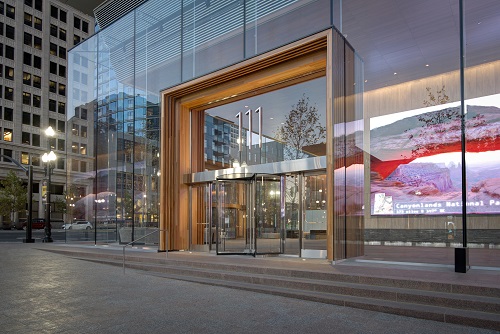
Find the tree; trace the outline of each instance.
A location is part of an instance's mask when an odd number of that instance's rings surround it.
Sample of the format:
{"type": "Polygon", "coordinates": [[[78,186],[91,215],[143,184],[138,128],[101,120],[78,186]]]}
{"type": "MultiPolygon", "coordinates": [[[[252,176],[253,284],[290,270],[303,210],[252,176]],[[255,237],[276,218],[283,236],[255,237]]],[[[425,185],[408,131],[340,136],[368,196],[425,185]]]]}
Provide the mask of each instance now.
{"type": "MultiPolygon", "coordinates": [[[[425,124],[423,126],[430,127],[434,125],[438,125],[446,123],[458,118],[460,115],[460,110],[456,108],[447,108],[443,109],[424,114],[423,114],[417,119],[425,124]]],[[[449,103],[449,98],[446,94],[445,86],[443,85],[441,89],[436,91],[437,96],[433,94],[430,87],[426,87],[428,94],[428,99],[423,101],[424,106],[429,107],[449,103]]],[[[438,127],[434,129],[437,132],[441,132],[445,131],[443,127],[438,127]]]]}
{"type": "MultiPolygon", "coordinates": [[[[326,126],[323,126],[320,121],[320,115],[316,105],[310,106],[308,97],[304,94],[295,105],[292,105],[292,109],[287,115],[283,124],[279,126],[275,134],[276,139],[281,141],[284,146],[283,150],[284,160],[294,160],[304,158],[308,156],[303,150],[303,148],[312,145],[322,143],[326,138],[326,126]]],[[[287,198],[286,202],[294,206],[298,205],[297,199],[298,189],[298,178],[294,177],[287,185],[287,198]]]]}
{"type": "Polygon", "coordinates": [[[312,106],[309,105],[309,99],[304,93],[296,105],[292,105],[292,108],[286,117],[284,123],[279,127],[275,133],[276,139],[280,140],[284,145],[284,160],[293,160],[307,157],[306,152],[305,154],[302,148],[322,142],[326,137],[326,127],[321,124],[319,114],[316,105],[312,106]]]}
{"type": "Polygon", "coordinates": [[[27,190],[21,179],[11,170],[7,175],[5,179],[0,182],[3,188],[0,191],[0,213],[2,216],[6,215],[10,215],[11,221],[13,221],[15,213],[24,210],[26,206],[27,200],[27,190]]]}

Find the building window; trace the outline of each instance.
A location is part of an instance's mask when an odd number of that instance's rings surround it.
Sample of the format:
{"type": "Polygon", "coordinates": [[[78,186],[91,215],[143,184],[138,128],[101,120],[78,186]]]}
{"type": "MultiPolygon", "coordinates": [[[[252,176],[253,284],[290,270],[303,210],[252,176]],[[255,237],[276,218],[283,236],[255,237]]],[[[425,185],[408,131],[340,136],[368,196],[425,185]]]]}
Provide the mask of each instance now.
{"type": "Polygon", "coordinates": [[[82,30],[86,33],[90,32],[89,31],[89,23],[85,21],[82,21],[82,30]]]}
{"type": "Polygon", "coordinates": [[[30,54],[26,52],[24,52],[23,57],[23,63],[26,65],[31,66],[32,62],[31,64],[31,54],[30,54]]]}
{"type": "Polygon", "coordinates": [[[41,69],[42,68],[42,64],[41,57],[35,56],[33,56],[33,66],[38,69],[41,69]]]}
{"type": "Polygon", "coordinates": [[[41,119],[40,115],[36,114],[33,114],[32,117],[32,126],[36,127],[40,127],[41,123],[41,119]]]}
{"type": "Polygon", "coordinates": [[[76,17],[74,17],[74,28],[79,29],[80,29],[81,25],[81,21],[80,18],[76,17]]]}
{"type": "Polygon", "coordinates": [[[23,92],[23,104],[27,105],[31,105],[31,94],[27,92],[23,92]]]}
{"type": "Polygon", "coordinates": [[[87,170],[86,166],[87,166],[86,162],[84,161],[80,161],[80,171],[82,172],[86,172],[87,170]]]}
{"type": "Polygon", "coordinates": [[[74,45],[75,45],[79,44],[81,40],[80,36],[79,36],[75,34],[74,37],[74,45]]]}
{"type": "Polygon", "coordinates": [[[6,6],[6,16],[14,20],[15,20],[15,7],[12,6],[8,4],[6,6]]]}
{"type": "Polygon", "coordinates": [[[56,148],[56,138],[49,138],[48,141],[50,149],[55,150],[56,148]]]}
{"type": "Polygon", "coordinates": [[[23,72],[23,84],[28,85],[32,86],[31,85],[31,74],[26,72],[23,72]]]}
{"type": "Polygon", "coordinates": [[[73,153],[77,154],[78,152],[78,143],[73,142],[72,145],[72,153],[73,153]]]}
{"type": "Polygon", "coordinates": [[[1,42],[0,45],[0,57],[3,57],[4,54],[3,53],[4,47],[3,49],[4,46],[1,42]]]}
{"type": "Polygon", "coordinates": [[[6,37],[11,39],[15,39],[15,28],[9,25],[6,25],[6,29],[5,34],[6,37]]]}
{"type": "Polygon", "coordinates": [[[53,81],[49,81],[49,92],[56,93],[57,93],[57,83],[53,81]]]}
{"type": "Polygon", "coordinates": [[[4,87],[4,98],[8,100],[13,101],[14,99],[14,92],[13,88],[9,87],[4,87]]]}
{"type": "Polygon", "coordinates": [[[21,164],[28,165],[29,165],[29,153],[25,152],[21,152],[21,164]]]}
{"type": "Polygon", "coordinates": [[[32,46],[32,35],[26,32],[24,32],[24,44],[30,46],[32,46]]]}
{"type": "Polygon", "coordinates": [[[59,46],[59,57],[63,59],[66,59],[66,48],[59,46]]]}
{"type": "Polygon", "coordinates": [[[52,118],[49,118],[49,126],[50,126],[54,129],[58,128],[57,127],[57,120],[52,118]]]}
{"type": "Polygon", "coordinates": [[[24,24],[30,26],[31,28],[33,23],[33,19],[32,15],[28,14],[29,13],[24,13],[24,24]]]}
{"type": "Polygon", "coordinates": [[[35,49],[42,50],[42,39],[38,37],[34,36],[34,39],[33,46],[35,49]]]}
{"type": "Polygon", "coordinates": [[[5,49],[5,57],[9,59],[14,60],[14,48],[10,46],[7,46],[6,44],[5,49]]]}
{"type": "Polygon", "coordinates": [[[22,124],[27,125],[31,125],[31,114],[27,112],[23,112],[22,117],[22,124]]]}
{"type": "Polygon", "coordinates": [[[12,129],[4,128],[3,131],[3,140],[5,141],[12,142],[12,138],[13,132],[12,134],[12,129]]]}
{"type": "Polygon", "coordinates": [[[75,124],[73,124],[72,129],[72,135],[77,136],[79,135],[79,125],[75,124]]]}
{"type": "Polygon", "coordinates": [[[40,135],[38,134],[32,134],[32,146],[35,146],[40,147],[40,135]]]}
{"type": "Polygon", "coordinates": [[[51,55],[57,56],[57,45],[53,43],[50,43],[50,51],[49,51],[51,55]]]}
{"type": "Polygon", "coordinates": [[[33,3],[32,2],[34,1],[30,0],[24,0],[24,4],[30,7],[33,7],[33,3]]]}
{"type": "Polygon", "coordinates": [[[74,172],[78,172],[79,162],[79,160],[73,159],[72,160],[72,171],[74,172]]]}
{"type": "Polygon", "coordinates": [[[39,11],[42,11],[42,0],[35,0],[35,9],[39,11]]]}
{"type": "MultiPolygon", "coordinates": [[[[65,168],[65,159],[63,158],[59,158],[56,160],[57,166],[56,168],[59,169],[64,170],[65,168]]],[[[60,194],[64,193],[63,192],[62,185],[61,187],[60,194]]]]}
{"type": "Polygon", "coordinates": [[[87,154],[87,145],[85,144],[80,144],[80,154],[85,155],[87,154]]]}
{"type": "Polygon", "coordinates": [[[81,137],[86,138],[87,138],[87,127],[85,126],[81,126],[81,137]]]}
{"type": "Polygon", "coordinates": [[[35,107],[40,108],[41,106],[41,96],[35,95],[33,95],[33,107],[35,107]]]}
{"type": "Polygon", "coordinates": [[[61,17],[59,18],[60,20],[61,21],[65,23],[67,22],[67,13],[65,11],[61,10],[60,11],[59,16],[61,17]]]}
{"type": "Polygon", "coordinates": [[[30,145],[31,143],[30,133],[24,132],[22,132],[22,144],[25,144],[30,145]]]}
{"type": "Polygon", "coordinates": [[[50,35],[54,37],[58,37],[58,29],[56,25],[52,24],[50,26],[50,35]]]}
{"type": "Polygon", "coordinates": [[[33,78],[33,87],[37,88],[41,88],[41,77],[34,75],[33,78]]]}
{"type": "MultiPolygon", "coordinates": [[[[12,158],[13,151],[9,149],[3,149],[3,153],[4,155],[9,157],[12,158]]],[[[5,158],[4,157],[4,161],[10,162],[10,160],[5,158]]]]}
{"type": "Polygon", "coordinates": [[[65,103],[63,102],[58,102],[58,113],[63,114],[65,114],[65,103]]]}
{"type": "MultiPolygon", "coordinates": [[[[40,157],[36,155],[32,155],[34,156],[31,156],[31,165],[36,166],[40,166],[40,157]]],[[[35,189],[38,189],[38,186],[37,188],[35,183],[34,185],[35,189]]]]}
{"type": "Polygon", "coordinates": [[[65,121],[59,120],[58,121],[58,126],[57,130],[60,132],[64,133],[65,131],[65,121]]]}
{"type": "Polygon", "coordinates": [[[59,95],[65,96],[66,94],[66,86],[62,84],[59,84],[59,95]]]}
{"type": "Polygon", "coordinates": [[[58,139],[58,150],[61,151],[65,151],[65,140],[63,139],[58,139]]]}
{"type": "Polygon", "coordinates": [[[80,118],[83,120],[87,120],[87,109],[83,108],[81,108],[81,114],[80,118]]]}
{"type": "Polygon", "coordinates": [[[66,41],[66,30],[65,30],[61,28],[59,28],[59,39],[64,40],[62,41],[66,41]]]}
{"type": "Polygon", "coordinates": [[[35,29],[40,30],[38,31],[42,31],[42,19],[41,19],[37,17],[35,17],[34,20],[34,25],[35,29]]]}
{"type": "Polygon", "coordinates": [[[13,109],[11,108],[5,108],[4,111],[4,120],[9,121],[13,121],[13,109]]]}
{"type": "Polygon", "coordinates": [[[51,5],[51,17],[52,17],[56,19],[58,19],[58,8],[54,6],[51,5]]]}
{"type": "Polygon", "coordinates": [[[57,75],[57,64],[53,62],[50,62],[50,73],[53,74],[57,75]]]}
{"type": "Polygon", "coordinates": [[[49,99],[49,111],[51,111],[55,112],[56,110],[56,101],[51,99],[49,99]]]}
{"type": "Polygon", "coordinates": [[[66,77],[66,66],[62,65],[59,65],[59,76],[64,77],[66,77]]]}
{"type": "Polygon", "coordinates": [[[5,78],[10,80],[14,80],[14,69],[10,67],[6,66],[5,67],[5,78]]]}

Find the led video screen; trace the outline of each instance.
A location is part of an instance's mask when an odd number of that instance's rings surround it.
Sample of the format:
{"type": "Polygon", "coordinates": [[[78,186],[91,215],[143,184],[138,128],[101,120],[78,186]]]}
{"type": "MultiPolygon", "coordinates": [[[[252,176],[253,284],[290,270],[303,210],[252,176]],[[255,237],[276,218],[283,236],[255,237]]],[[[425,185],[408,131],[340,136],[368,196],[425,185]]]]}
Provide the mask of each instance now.
{"type": "Polygon", "coordinates": [[[445,215],[462,213],[462,206],[466,205],[468,214],[487,214],[500,213],[500,94],[466,100],[465,130],[466,176],[467,201],[462,203],[462,147],[460,103],[446,103],[384,116],[370,118],[370,156],[371,214],[378,215],[445,215]]]}

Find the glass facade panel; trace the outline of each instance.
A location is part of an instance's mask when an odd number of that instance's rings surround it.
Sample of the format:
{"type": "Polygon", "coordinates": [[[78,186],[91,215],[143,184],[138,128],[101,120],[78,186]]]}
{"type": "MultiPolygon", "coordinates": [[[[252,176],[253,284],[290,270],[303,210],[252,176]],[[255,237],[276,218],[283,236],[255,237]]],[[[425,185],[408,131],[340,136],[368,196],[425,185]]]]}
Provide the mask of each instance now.
{"type": "Polygon", "coordinates": [[[500,82],[498,74],[493,76],[500,68],[500,45],[496,43],[488,43],[483,36],[498,36],[495,26],[498,21],[500,6],[499,2],[484,0],[475,1],[463,0],[464,47],[463,78],[463,103],[465,115],[465,150],[463,158],[465,162],[466,206],[465,224],[460,225],[453,221],[450,228],[456,236],[456,243],[469,248],[470,266],[493,266],[500,267],[500,262],[493,260],[499,258],[500,252],[500,188],[498,184],[500,177],[500,82]],[[466,233],[463,232],[466,224],[466,233]]]}
{"type": "Polygon", "coordinates": [[[182,43],[183,61],[183,81],[206,74],[220,68],[235,63],[243,58],[243,32],[244,2],[231,0],[211,1],[204,1],[188,0],[183,2],[183,22],[182,31],[183,39],[182,43]]]}
{"type": "Polygon", "coordinates": [[[205,133],[204,137],[205,153],[205,169],[211,170],[243,165],[254,165],[313,157],[326,155],[326,79],[323,77],[275,91],[214,108],[205,110],[205,133]],[[240,116],[242,121],[240,130],[239,123],[240,116]],[[262,122],[262,129],[258,127],[262,122]]]}

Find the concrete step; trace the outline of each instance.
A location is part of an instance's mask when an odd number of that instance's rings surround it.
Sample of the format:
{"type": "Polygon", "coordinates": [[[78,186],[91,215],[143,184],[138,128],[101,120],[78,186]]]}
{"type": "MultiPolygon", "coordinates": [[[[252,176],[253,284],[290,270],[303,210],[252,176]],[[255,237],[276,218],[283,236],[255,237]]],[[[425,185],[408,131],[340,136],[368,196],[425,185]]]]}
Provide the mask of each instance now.
{"type": "MultiPolygon", "coordinates": [[[[153,275],[180,280],[279,295],[288,297],[359,308],[432,320],[490,329],[500,330],[500,294],[497,288],[435,282],[341,274],[323,271],[317,272],[291,268],[280,268],[258,265],[258,261],[250,261],[240,264],[215,261],[190,261],[159,257],[147,257],[139,255],[126,255],[126,268],[148,272],[153,275]]],[[[89,253],[74,251],[57,250],[58,253],[84,260],[123,267],[123,255],[118,253],[89,253]]]]}
{"type": "MultiPolygon", "coordinates": [[[[455,293],[466,295],[500,298],[500,288],[466,284],[448,283],[433,281],[413,280],[383,277],[368,276],[330,272],[262,266],[257,263],[250,265],[247,263],[241,265],[232,263],[225,263],[210,261],[189,261],[159,257],[148,257],[126,254],[126,263],[130,262],[134,262],[154,264],[174,264],[179,267],[186,267],[250,273],[320,280],[362,284],[378,286],[383,286],[440,292],[455,293]]],[[[51,250],[50,251],[55,252],[69,256],[78,257],[108,259],[123,262],[123,254],[95,253],[91,253],[68,250],[51,250]]]]}

